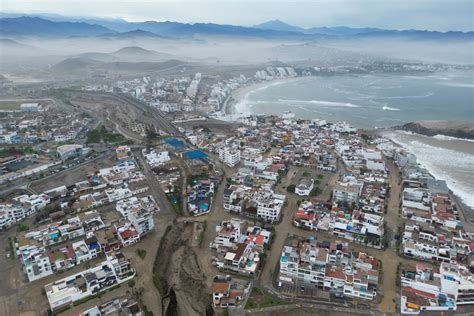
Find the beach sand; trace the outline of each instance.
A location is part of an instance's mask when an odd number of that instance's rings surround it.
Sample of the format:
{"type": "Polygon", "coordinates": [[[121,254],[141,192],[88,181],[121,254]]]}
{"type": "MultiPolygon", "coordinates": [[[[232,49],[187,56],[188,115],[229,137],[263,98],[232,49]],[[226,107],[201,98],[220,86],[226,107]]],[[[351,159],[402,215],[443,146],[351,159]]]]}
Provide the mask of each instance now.
{"type": "Polygon", "coordinates": [[[246,99],[250,94],[261,89],[264,89],[268,87],[284,83],[291,81],[296,81],[304,79],[304,77],[298,77],[294,78],[289,78],[277,79],[269,81],[261,82],[243,86],[231,92],[230,96],[228,98],[224,103],[223,107],[222,112],[226,114],[238,114],[236,107],[241,101],[246,99]]]}

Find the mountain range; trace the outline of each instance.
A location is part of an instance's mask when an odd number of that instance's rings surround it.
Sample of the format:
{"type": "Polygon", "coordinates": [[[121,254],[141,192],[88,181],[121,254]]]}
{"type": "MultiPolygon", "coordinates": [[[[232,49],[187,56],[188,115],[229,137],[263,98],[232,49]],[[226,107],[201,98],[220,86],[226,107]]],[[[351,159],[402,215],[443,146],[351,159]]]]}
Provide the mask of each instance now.
{"type": "Polygon", "coordinates": [[[38,37],[61,37],[82,36],[95,37],[99,36],[112,37],[143,37],[192,38],[200,35],[211,36],[242,37],[251,37],[273,39],[281,38],[292,39],[360,38],[386,37],[422,40],[422,39],[443,40],[474,40],[474,32],[443,32],[420,30],[394,30],[374,28],[355,28],[343,26],[337,27],[323,27],[303,28],[285,23],[279,20],[270,21],[251,27],[209,23],[185,23],[166,21],[127,22],[119,19],[104,19],[68,18],[54,15],[28,16],[17,16],[2,13],[0,17],[0,36],[7,37],[33,36],[38,37]]]}

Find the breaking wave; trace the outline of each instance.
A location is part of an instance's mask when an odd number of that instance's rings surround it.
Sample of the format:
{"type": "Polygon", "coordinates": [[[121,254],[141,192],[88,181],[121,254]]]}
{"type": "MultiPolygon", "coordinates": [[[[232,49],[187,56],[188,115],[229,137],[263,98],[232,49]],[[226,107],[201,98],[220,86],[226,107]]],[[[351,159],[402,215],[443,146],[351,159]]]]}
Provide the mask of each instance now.
{"type": "Polygon", "coordinates": [[[383,105],[382,110],[387,111],[401,111],[399,110],[401,109],[392,107],[386,106],[384,106],[383,105]]]}
{"type": "Polygon", "coordinates": [[[347,102],[334,102],[330,101],[314,100],[300,100],[282,99],[277,100],[280,102],[287,103],[295,103],[314,104],[326,106],[334,106],[343,107],[358,108],[363,106],[347,102]]]}

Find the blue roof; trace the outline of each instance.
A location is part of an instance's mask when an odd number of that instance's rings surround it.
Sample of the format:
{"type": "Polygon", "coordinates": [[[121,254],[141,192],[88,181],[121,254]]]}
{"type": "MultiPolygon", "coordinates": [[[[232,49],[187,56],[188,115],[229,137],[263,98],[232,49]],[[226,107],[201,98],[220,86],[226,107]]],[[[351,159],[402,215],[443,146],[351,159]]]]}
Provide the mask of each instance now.
{"type": "Polygon", "coordinates": [[[180,148],[184,147],[184,143],[180,140],[176,138],[166,138],[165,141],[170,145],[176,148],[180,148]]]}
{"type": "Polygon", "coordinates": [[[189,151],[182,154],[187,158],[195,160],[196,159],[200,159],[207,158],[208,156],[207,154],[200,150],[192,150],[194,151],[189,151]]]}

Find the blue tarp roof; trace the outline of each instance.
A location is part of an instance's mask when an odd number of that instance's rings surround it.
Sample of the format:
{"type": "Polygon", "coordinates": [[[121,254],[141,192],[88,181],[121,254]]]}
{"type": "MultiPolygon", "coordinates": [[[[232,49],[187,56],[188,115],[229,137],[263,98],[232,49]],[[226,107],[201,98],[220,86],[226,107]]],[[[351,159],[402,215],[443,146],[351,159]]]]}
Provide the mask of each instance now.
{"type": "Polygon", "coordinates": [[[194,151],[189,151],[182,154],[187,158],[192,159],[200,159],[207,158],[208,156],[207,154],[200,150],[192,150],[194,151]]]}
{"type": "Polygon", "coordinates": [[[170,145],[176,148],[180,148],[184,147],[184,143],[180,140],[176,138],[166,138],[165,141],[170,145]]]}

